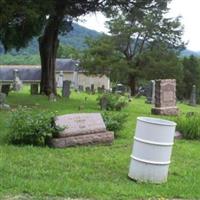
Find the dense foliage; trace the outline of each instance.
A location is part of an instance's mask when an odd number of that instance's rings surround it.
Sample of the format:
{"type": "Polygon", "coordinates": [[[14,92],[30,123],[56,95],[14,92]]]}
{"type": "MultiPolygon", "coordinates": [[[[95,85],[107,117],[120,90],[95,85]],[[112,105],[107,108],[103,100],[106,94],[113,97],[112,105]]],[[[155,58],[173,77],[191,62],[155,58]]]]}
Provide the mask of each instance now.
{"type": "Polygon", "coordinates": [[[189,114],[183,115],[183,114],[177,117],[176,121],[177,123],[177,130],[181,132],[184,138],[189,139],[200,139],[200,114],[198,113],[187,113],[189,114]]]}
{"type": "Polygon", "coordinates": [[[123,125],[126,121],[128,116],[126,113],[119,113],[107,112],[103,112],[102,115],[104,122],[106,126],[107,130],[112,131],[114,132],[115,136],[118,136],[119,131],[122,130],[123,126],[123,125]]]}
{"type": "Polygon", "coordinates": [[[20,108],[12,112],[12,115],[9,124],[9,128],[8,141],[13,144],[19,144],[40,145],[45,145],[48,138],[53,136],[51,135],[56,134],[57,130],[55,126],[53,125],[52,120],[54,116],[52,113],[50,114],[46,112],[42,112],[34,113],[32,109],[24,108],[20,108]]]}
{"type": "Polygon", "coordinates": [[[101,95],[97,98],[98,103],[102,110],[103,109],[112,111],[114,110],[119,111],[123,108],[128,104],[128,100],[127,97],[117,94],[110,93],[106,93],[101,95]]]}

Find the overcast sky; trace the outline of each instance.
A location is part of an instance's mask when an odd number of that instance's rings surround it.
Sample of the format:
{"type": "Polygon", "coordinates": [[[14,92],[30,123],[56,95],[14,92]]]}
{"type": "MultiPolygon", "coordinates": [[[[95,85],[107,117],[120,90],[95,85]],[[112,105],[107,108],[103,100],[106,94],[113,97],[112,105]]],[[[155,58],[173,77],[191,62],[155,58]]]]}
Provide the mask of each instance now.
{"type": "MultiPolygon", "coordinates": [[[[171,8],[170,15],[170,16],[175,17],[181,15],[182,17],[182,24],[183,24],[185,28],[184,35],[183,37],[184,41],[188,41],[189,43],[187,47],[188,49],[196,51],[200,51],[200,22],[199,24],[200,18],[200,0],[172,0],[172,1],[169,7],[171,8]]],[[[105,20],[106,22],[106,18],[100,13],[95,13],[97,14],[89,15],[85,16],[85,17],[81,19],[85,21],[83,22],[79,22],[79,24],[83,25],[91,29],[98,30],[96,31],[103,32],[107,32],[107,30],[105,26],[104,25],[105,20]]]]}

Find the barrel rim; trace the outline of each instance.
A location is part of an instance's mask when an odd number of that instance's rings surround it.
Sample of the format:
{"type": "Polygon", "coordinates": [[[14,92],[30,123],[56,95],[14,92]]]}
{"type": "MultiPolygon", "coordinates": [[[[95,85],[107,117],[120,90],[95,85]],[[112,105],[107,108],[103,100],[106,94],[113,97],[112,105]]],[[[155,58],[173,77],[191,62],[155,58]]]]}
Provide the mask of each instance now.
{"type": "Polygon", "coordinates": [[[158,118],[146,117],[137,117],[137,120],[151,124],[161,125],[168,126],[176,126],[177,124],[175,122],[171,121],[158,118]]]}

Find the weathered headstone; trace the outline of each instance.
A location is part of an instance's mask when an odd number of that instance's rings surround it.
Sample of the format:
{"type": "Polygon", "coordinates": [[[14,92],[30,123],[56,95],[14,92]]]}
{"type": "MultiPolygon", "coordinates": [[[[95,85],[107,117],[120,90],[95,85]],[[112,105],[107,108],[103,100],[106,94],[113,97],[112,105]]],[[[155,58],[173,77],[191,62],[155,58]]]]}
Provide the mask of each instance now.
{"type": "Polygon", "coordinates": [[[107,110],[108,102],[108,100],[106,96],[102,96],[100,100],[101,111],[102,110],[107,110]]]}
{"type": "Polygon", "coordinates": [[[93,95],[95,93],[94,84],[91,84],[91,91],[93,95]]]}
{"type": "Polygon", "coordinates": [[[56,102],[56,97],[54,93],[51,93],[49,96],[49,101],[52,102],[56,102]]]}
{"type": "Polygon", "coordinates": [[[13,82],[13,90],[15,91],[19,91],[22,87],[23,86],[22,82],[19,77],[19,70],[18,69],[14,69],[13,74],[14,77],[13,82]]]}
{"type": "Polygon", "coordinates": [[[193,85],[191,95],[189,104],[192,106],[196,106],[196,85],[193,85]]]}
{"type": "Polygon", "coordinates": [[[154,104],[155,104],[155,80],[151,80],[152,86],[152,98],[151,103],[154,104]]]}
{"type": "Polygon", "coordinates": [[[1,92],[7,95],[8,96],[10,89],[10,84],[3,84],[1,87],[1,92]]]}
{"type": "Polygon", "coordinates": [[[70,86],[71,82],[67,80],[63,81],[62,95],[64,97],[65,97],[69,98],[70,94],[70,86]]]}
{"type": "Polygon", "coordinates": [[[84,88],[83,85],[79,85],[79,91],[82,92],[83,92],[84,88]]]}
{"type": "Polygon", "coordinates": [[[85,87],[86,93],[90,94],[91,92],[91,88],[90,87],[86,87],[86,89],[85,87]]]}
{"type": "Polygon", "coordinates": [[[63,78],[64,76],[63,71],[60,71],[57,82],[57,86],[58,88],[62,88],[63,86],[63,78]]]}
{"type": "Polygon", "coordinates": [[[114,134],[112,132],[108,132],[106,129],[105,125],[101,116],[100,113],[83,113],[79,114],[72,114],[64,115],[56,117],[55,122],[55,126],[59,127],[64,129],[58,133],[56,138],[51,139],[50,144],[51,146],[56,147],[60,147],[60,148],[73,146],[82,145],[100,144],[111,144],[114,138],[114,134]]]}
{"type": "Polygon", "coordinates": [[[151,80],[147,86],[145,87],[145,91],[144,92],[147,99],[146,98],[146,103],[153,104],[155,103],[155,80],[151,80]]]}
{"type": "Polygon", "coordinates": [[[97,90],[98,93],[103,93],[102,87],[98,87],[97,90]]]}
{"type": "Polygon", "coordinates": [[[39,91],[39,85],[35,83],[33,84],[31,84],[31,95],[38,95],[39,91]]]}
{"type": "Polygon", "coordinates": [[[176,106],[176,80],[174,79],[160,79],[155,81],[155,106],[156,107],[152,108],[152,114],[167,115],[177,115],[178,113],[178,109],[176,106]]]}
{"type": "Polygon", "coordinates": [[[10,106],[7,104],[5,104],[6,96],[6,94],[4,93],[0,93],[0,109],[10,109],[10,106]]]}

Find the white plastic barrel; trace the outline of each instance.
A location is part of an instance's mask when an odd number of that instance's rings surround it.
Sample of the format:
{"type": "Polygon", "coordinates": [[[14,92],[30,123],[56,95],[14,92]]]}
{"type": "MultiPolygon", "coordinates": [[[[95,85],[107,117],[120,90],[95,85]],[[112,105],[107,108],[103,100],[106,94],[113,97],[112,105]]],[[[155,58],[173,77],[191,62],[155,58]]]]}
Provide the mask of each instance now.
{"type": "Polygon", "coordinates": [[[167,181],[168,171],[174,138],[176,123],[171,121],[156,118],[142,117],[138,117],[137,120],[136,130],[134,140],[133,148],[131,156],[131,161],[128,176],[133,179],[144,182],[161,183],[167,181]]]}

